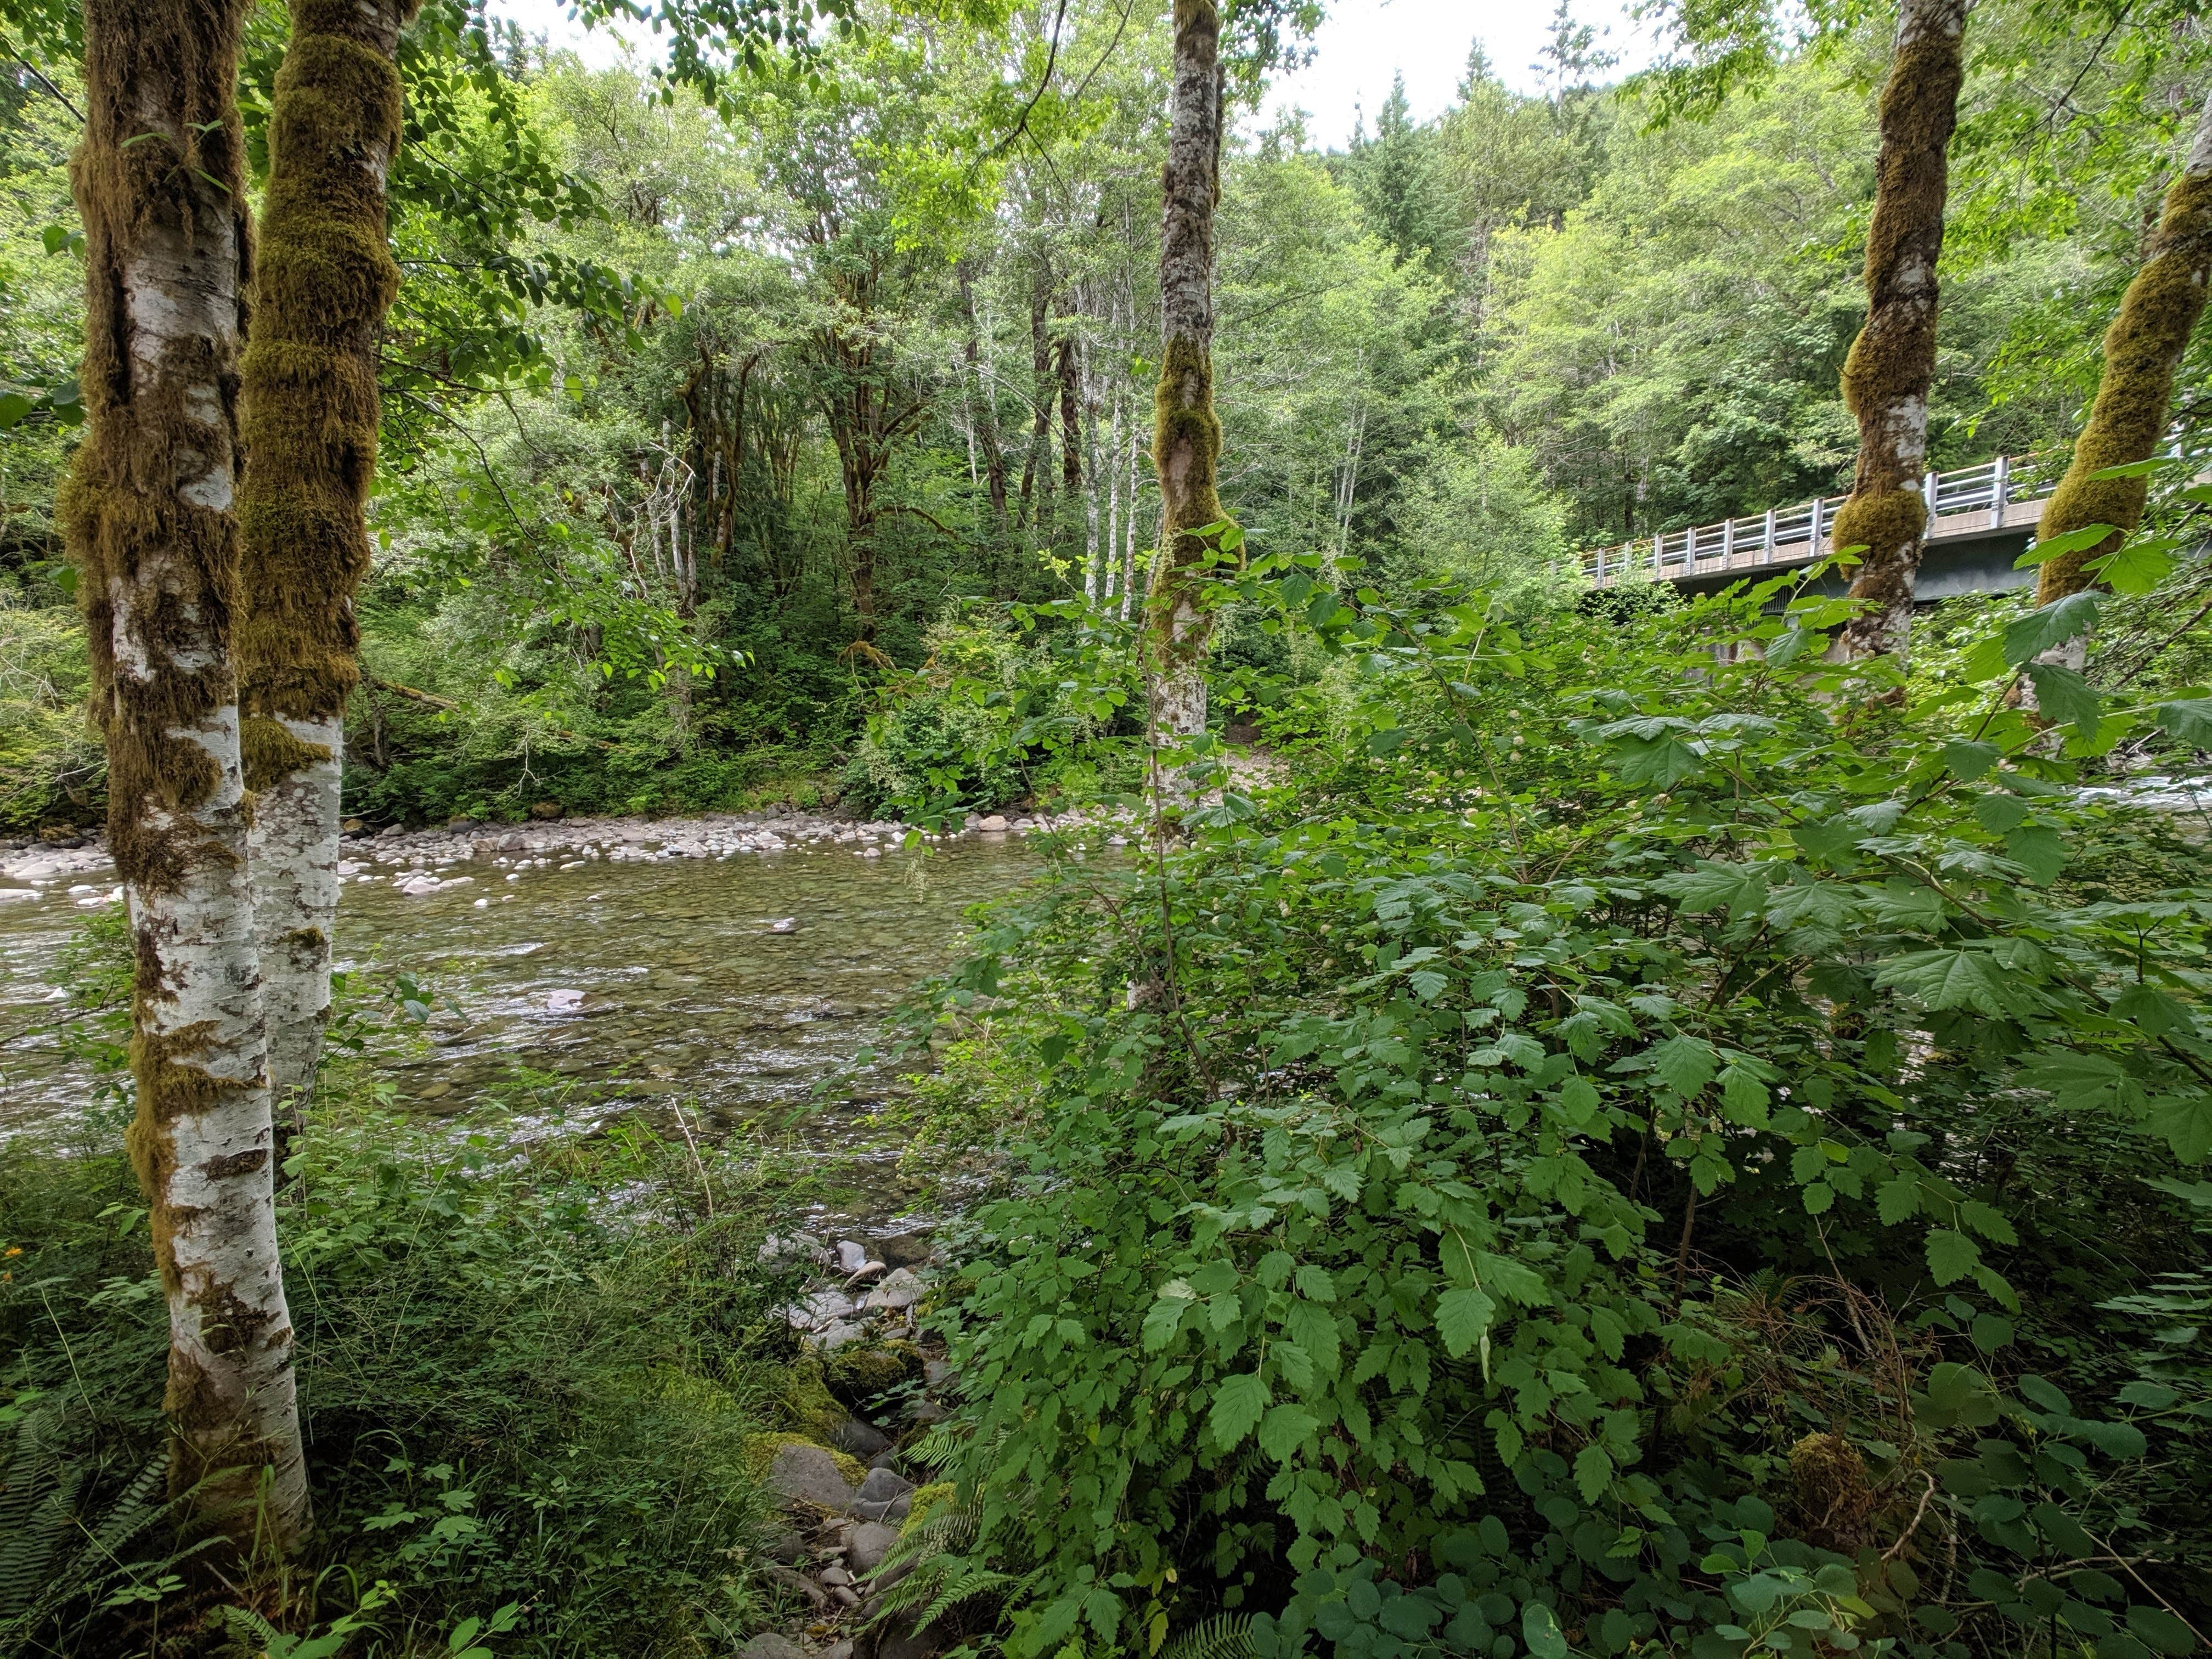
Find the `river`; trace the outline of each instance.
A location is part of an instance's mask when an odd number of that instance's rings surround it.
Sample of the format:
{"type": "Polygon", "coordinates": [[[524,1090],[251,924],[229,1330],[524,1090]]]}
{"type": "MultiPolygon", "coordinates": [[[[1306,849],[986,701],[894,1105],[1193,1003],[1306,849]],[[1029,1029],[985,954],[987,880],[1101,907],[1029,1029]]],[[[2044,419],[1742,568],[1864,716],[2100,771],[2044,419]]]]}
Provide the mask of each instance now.
{"type": "MultiPolygon", "coordinates": [[[[787,842],[782,850],[730,850],[730,838],[706,837],[703,854],[670,855],[667,846],[699,846],[696,834],[657,825],[564,826],[550,845],[349,842],[335,951],[341,969],[374,964],[418,976],[435,1010],[417,1039],[384,1057],[380,1072],[402,1110],[516,1133],[538,1130],[551,1103],[569,1132],[629,1115],[717,1137],[745,1128],[830,1156],[840,1167],[828,1212],[877,1213],[899,1206],[898,1142],[871,1127],[870,1114],[900,1086],[893,1063],[854,1064],[901,997],[955,959],[968,906],[1013,888],[1040,869],[1042,857],[1018,835],[969,836],[908,852],[889,830],[872,837],[814,820],[759,833],[787,842]]],[[[90,910],[107,902],[112,870],[96,866],[46,878],[37,898],[0,904],[0,1029],[14,1032],[45,1018],[60,952],[90,910]]],[[[0,1047],[0,1139],[70,1124],[85,1114],[90,1073],[36,1037],[0,1047]]]]}

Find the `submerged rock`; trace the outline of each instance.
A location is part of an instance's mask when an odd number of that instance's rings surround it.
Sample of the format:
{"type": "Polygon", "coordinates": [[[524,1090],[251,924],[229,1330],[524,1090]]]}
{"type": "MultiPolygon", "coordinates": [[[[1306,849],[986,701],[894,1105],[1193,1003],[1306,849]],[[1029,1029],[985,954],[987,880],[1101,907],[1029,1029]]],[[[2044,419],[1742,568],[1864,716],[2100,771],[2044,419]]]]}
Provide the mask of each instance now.
{"type": "Polygon", "coordinates": [[[738,1650],[738,1659],[813,1659],[809,1650],[787,1637],[774,1632],[765,1632],[751,1638],[738,1650]]]}

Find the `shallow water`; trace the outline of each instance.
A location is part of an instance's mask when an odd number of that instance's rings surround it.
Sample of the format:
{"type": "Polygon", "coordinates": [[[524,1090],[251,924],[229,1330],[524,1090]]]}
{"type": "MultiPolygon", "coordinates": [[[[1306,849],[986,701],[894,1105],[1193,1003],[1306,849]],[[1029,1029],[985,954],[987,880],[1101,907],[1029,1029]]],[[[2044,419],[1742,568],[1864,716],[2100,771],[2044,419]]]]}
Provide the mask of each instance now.
{"type": "MultiPolygon", "coordinates": [[[[629,1112],[712,1134],[749,1123],[853,1164],[845,1208],[898,1208],[887,1178],[900,1149],[868,1127],[868,1114],[899,1085],[893,1064],[854,1065],[901,996],[955,959],[969,905],[1014,887],[1040,868],[1040,856],[1015,836],[980,836],[867,859],[835,844],[774,852],[520,871],[476,860],[437,868],[441,890],[410,897],[389,883],[355,879],[343,890],[337,946],[341,969],[376,961],[419,976],[439,1001],[426,1048],[382,1066],[404,1109],[477,1121],[498,1103],[521,1106],[513,1087],[519,1066],[580,1085],[567,1121],[572,1127],[629,1112]],[[812,1098],[825,1079],[836,1085],[821,1103],[812,1098]]],[[[58,881],[38,900],[0,906],[0,1029],[11,1032],[41,1018],[60,949],[87,914],[58,881]]],[[[44,1043],[0,1047],[0,1138],[82,1114],[90,1077],[44,1043]]],[[[105,893],[112,872],[71,878],[105,893]]]]}

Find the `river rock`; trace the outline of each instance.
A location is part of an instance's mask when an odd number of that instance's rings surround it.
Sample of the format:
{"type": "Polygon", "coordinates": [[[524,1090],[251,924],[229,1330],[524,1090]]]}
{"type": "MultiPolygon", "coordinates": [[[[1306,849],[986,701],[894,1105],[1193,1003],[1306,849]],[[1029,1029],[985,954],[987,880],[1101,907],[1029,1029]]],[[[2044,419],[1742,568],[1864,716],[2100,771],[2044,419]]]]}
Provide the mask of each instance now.
{"type": "Polygon", "coordinates": [[[772,933],[787,934],[795,933],[799,927],[796,917],[787,917],[773,921],[769,925],[768,931],[772,933]]]}
{"type": "Polygon", "coordinates": [[[848,1274],[859,1272],[870,1260],[865,1246],[858,1242],[848,1239],[839,1241],[836,1249],[840,1268],[848,1274]]]}
{"type": "Polygon", "coordinates": [[[788,1638],[775,1632],[765,1632],[751,1638],[738,1650],[738,1659],[813,1659],[807,1650],[788,1638]]]}
{"type": "Polygon", "coordinates": [[[0,889],[0,902],[37,899],[39,895],[35,889],[20,888],[16,889],[0,889]]]}
{"type": "Polygon", "coordinates": [[[872,1425],[858,1419],[848,1419],[833,1431],[830,1439],[835,1447],[863,1460],[872,1459],[890,1449],[892,1443],[889,1437],[872,1425]]]}
{"type": "Polygon", "coordinates": [[[978,822],[975,827],[983,833],[1004,833],[1009,830],[1009,822],[1003,815],[993,814],[984,817],[978,822]]]}
{"type": "Polygon", "coordinates": [[[863,1300],[863,1308],[898,1310],[911,1307],[923,1298],[927,1288],[924,1281],[906,1267],[899,1267],[887,1273],[863,1300]]]}
{"type": "Polygon", "coordinates": [[[557,988],[549,992],[546,1003],[546,1012],[552,1013],[574,1012],[580,1006],[586,993],[579,989],[557,988]]]}
{"type": "Polygon", "coordinates": [[[872,1468],[859,1492],[849,1502],[850,1511],[864,1520],[881,1522],[902,1521],[911,1507],[911,1494],[915,1489],[913,1483],[888,1468],[872,1468]]]}
{"type": "Polygon", "coordinates": [[[864,1575],[878,1567],[898,1539],[898,1532],[893,1528],[878,1522],[864,1522],[852,1531],[847,1548],[847,1563],[853,1571],[864,1575]]]}
{"type": "Polygon", "coordinates": [[[933,1252],[929,1233],[918,1231],[884,1237],[876,1240],[876,1252],[878,1257],[891,1267],[918,1267],[927,1261],[933,1252]]]}
{"type": "Polygon", "coordinates": [[[779,1448],[771,1464],[767,1482],[769,1487],[787,1501],[837,1511],[847,1510],[854,1500],[854,1489],[846,1482],[829,1449],[801,1442],[788,1442],[779,1448]]]}

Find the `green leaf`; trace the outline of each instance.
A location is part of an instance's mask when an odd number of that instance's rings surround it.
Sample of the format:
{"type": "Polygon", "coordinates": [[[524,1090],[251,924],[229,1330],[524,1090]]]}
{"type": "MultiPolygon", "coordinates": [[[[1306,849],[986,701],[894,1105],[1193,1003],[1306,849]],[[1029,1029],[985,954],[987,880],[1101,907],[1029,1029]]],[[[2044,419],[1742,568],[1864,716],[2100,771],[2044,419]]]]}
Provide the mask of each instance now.
{"type": "Polygon", "coordinates": [[[1435,1325],[1449,1354],[1455,1358],[1463,1357],[1490,1328],[1495,1317],[1496,1304],[1483,1290],[1464,1287],[1448,1290],[1438,1297],[1435,1325]]]}
{"type": "Polygon", "coordinates": [[[1703,763],[1694,750],[1678,738],[1669,735],[1653,740],[1630,738],[1620,741],[1616,747],[1616,769],[1623,782],[1667,788],[1700,770],[1703,763]]]}
{"type": "Polygon", "coordinates": [[[1891,961],[1877,972],[1875,982],[1880,988],[1905,990],[1933,1011],[1967,1007],[1999,1018],[2007,1012],[2002,990],[1986,953],[1961,948],[1918,951],[1891,961]]]}
{"type": "Polygon", "coordinates": [[[1711,1080],[1717,1068],[1717,1054],[1710,1043],[1685,1035],[1677,1035],[1648,1049],[1655,1074],[1685,1099],[1694,1097],[1711,1080]]]}
{"type": "Polygon", "coordinates": [[[1562,1114],[1571,1123],[1578,1127],[1588,1123],[1601,1108],[1601,1098],[1595,1087],[1583,1076],[1575,1075],[1565,1079],[1560,1085],[1556,1097],[1562,1114]]]}
{"type": "Polygon", "coordinates": [[[2001,836],[2016,828],[2026,820],[2028,810],[2027,805],[2015,797],[2005,793],[1990,793],[1976,797],[1973,802],[1973,813],[1978,822],[1986,830],[2001,836]]]}
{"type": "Polygon", "coordinates": [[[2063,554],[2086,550],[2098,545],[2118,532],[2115,526],[2101,523],[2077,527],[2045,540],[2036,540],[2015,560],[2014,568],[2032,568],[2063,554]]]}
{"type": "Polygon", "coordinates": [[[2065,840],[2056,829],[2042,826],[2027,826],[2012,831],[2005,838],[2006,854],[2025,869],[2033,883],[2045,887],[2057,879],[2068,860],[2065,840]]]}
{"type": "Polygon", "coordinates": [[[1997,746],[1989,743],[1954,738],[1945,742],[1942,751],[1944,764],[1953,775],[1962,781],[1974,781],[1984,775],[1993,768],[2001,753],[1997,746]]]}
{"type": "Polygon", "coordinates": [[[1524,1642],[1533,1659],[1567,1659],[1569,1647],[1551,1609],[1540,1602],[1530,1600],[1522,1607],[1522,1633],[1524,1642]]]}
{"type": "Polygon", "coordinates": [[[1919,1207],[1919,1183],[1917,1177],[1903,1175],[1882,1184],[1877,1193],[1877,1210],[1881,1221],[1887,1225],[1897,1225],[1917,1213],[1919,1207]]]}
{"type": "Polygon", "coordinates": [[[34,405],[33,399],[21,393],[11,392],[0,395],[0,431],[5,431],[17,425],[30,414],[34,405]]]}
{"type": "Polygon", "coordinates": [[[1964,1234],[1949,1229],[1931,1228],[1926,1239],[1926,1256],[1930,1273],[1937,1285],[1946,1285],[1970,1276],[1980,1262],[1980,1251],[1973,1241],[1964,1234]]]}
{"type": "Polygon", "coordinates": [[[1732,1121],[1748,1127],[1765,1127],[1768,1122],[1769,1090],[1746,1066],[1731,1065],[1720,1074],[1721,1093],[1724,1115],[1732,1121]]]}
{"type": "Polygon", "coordinates": [[[2152,591],[2172,571],[2172,540],[2164,538],[2137,538],[2129,541],[2111,554],[2087,562],[2083,568],[2096,574],[2116,594],[2135,597],[2152,591]]]}
{"type": "Polygon", "coordinates": [[[1272,1407],[1262,1419],[1257,1438],[1261,1449],[1279,1462],[1288,1462],[1314,1434],[1319,1425],[1318,1419],[1303,1407],[1285,1402],[1272,1407]]]}
{"type": "Polygon", "coordinates": [[[2008,625],[2003,635],[2003,654],[2007,664],[2016,667],[2091,630],[2096,620],[2100,598],[2094,590],[2086,590],[2063,598],[2008,625]]]}
{"type": "Polygon", "coordinates": [[[1294,1280],[1299,1294],[1316,1302],[1329,1304],[1336,1300],[1336,1290],[1334,1279],[1328,1270],[1316,1264],[1301,1264],[1296,1270],[1294,1280]]]}
{"type": "Polygon", "coordinates": [[[1595,1504],[1610,1485],[1614,1468],[1612,1458],[1601,1444],[1594,1442],[1582,1448],[1573,1461],[1573,1474],[1577,1489],[1587,1504],[1595,1504]]]}
{"type": "Polygon", "coordinates": [[[1269,1388],[1257,1373],[1237,1374],[1224,1380],[1216,1389],[1209,1417],[1209,1428],[1218,1447],[1224,1450],[1232,1449],[1254,1431],[1271,1400],[1269,1388]]]}
{"type": "Polygon", "coordinates": [[[2137,1603],[2128,1607],[2128,1624],[2134,1634],[2160,1653],[2176,1656],[2187,1655],[2199,1651],[2194,1637],[2185,1622],[2163,1608],[2137,1603]]]}
{"type": "Polygon", "coordinates": [[[1548,1304],[1552,1298],[1548,1285],[1538,1271],[1515,1259],[1482,1251],[1477,1256],[1478,1270],[1485,1285],[1507,1298],[1532,1307],[1548,1304]]]}
{"type": "Polygon", "coordinates": [[[2212,1092],[2201,1091],[2187,1097],[2165,1097],[2154,1103],[2148,1120],[2150,1129],[2166,1139],[2177,1159],[2191,1165],[2203,1161],[2212,1151],[2212,1092]]]}
{"type": "Polygon", "coordinates": [[[2101,698],[2081,674],[2060,665],[2030,663],[2023,671],[2035,689],[2038,710],[2055,723],[2071,725],[2084,739],[2094,738],[2101,711],[2101,698]]]}
{"type": "Polygon", "coordinates": [[[2176,738],[2199,749],[2212,749],[2212,697],[2174,701],[2160,705],[2156,711],[2157,723],[2176,738]]]}
{"type": "Polygon", "coordinates": [[[2002,1212],[1984,1201],[1969,1200],[1960,1205],[1960,1214],[1964,1224],[1973,1231],[2000,1244],[2011,1245],[2018,1243],[2017,1235],[2011,1223],[2002,1212]]]}

